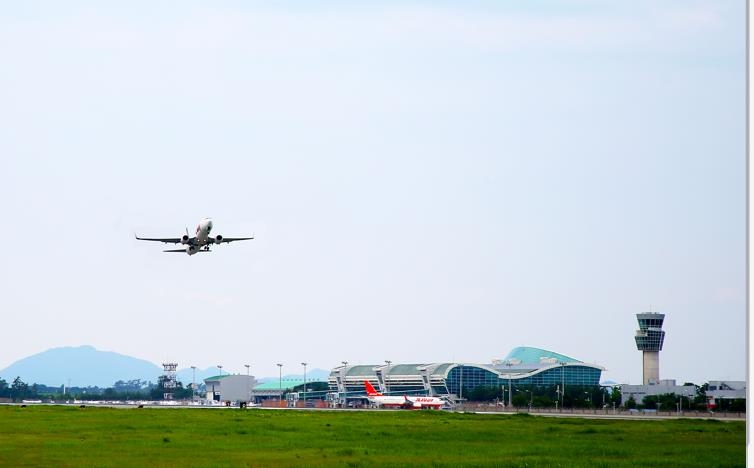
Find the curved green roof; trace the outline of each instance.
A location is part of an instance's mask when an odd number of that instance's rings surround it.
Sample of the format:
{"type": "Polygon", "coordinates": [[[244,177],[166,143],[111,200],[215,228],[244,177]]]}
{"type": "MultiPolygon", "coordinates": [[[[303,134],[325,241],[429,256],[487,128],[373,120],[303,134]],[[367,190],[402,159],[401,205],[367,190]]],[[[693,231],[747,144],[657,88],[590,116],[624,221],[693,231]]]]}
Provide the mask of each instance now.
{"type": "Polygon", "coordinates": [[[391,376],[400,375],[420,375],[419,368],[424,366],[427,364],[398,364],[394,365],[391,365],[387,373],[387,366],[383,366],[383,371],[391,376]]]}
{"type": "Polygon", "coordinates": [[[356,365],[354,366],[348,366],[346,370],[346,376],[375,376],[375,370],[374,372],[375,365],[356,365]]]}
{"type": "Polygon", "coordinates": [[[430,369],[431,375],[433,377],[441,376],[447,378],[451,370],[457,367],[470,368],[475,368],[484,370],[499,375],[500,373],[499,371],[488,365],[484,364],[462,363],[444,363],[436,365],[435,369],[430,369]]]}
{"type": "Polygon", "coordinates": [[[576,363],[580,361],[570,357],[544,349],[529,347],[515,347],[508,355],[505,359],[507,361],[518,361],[522,364],[539,364],[564,362],[571,363],[576,363]]]}
{"type": "MultiPolygon", "coordinates": [[[[293,388],[304,384],[304,379],[282,379],[282,381],[278,380],[270,380],[262,382],[253,387],[253,391],[270,390],[278,390],[281,388],[284,390],[288,390],[293,388]]],[[[307,380],[307,385],[313,382],[312,380],[307,380]]]]}
{"type": "Polygon", "coordinates": [[[230,374],[222,374],[224,375],[219,375],[213,376],[203,379],[205,382],[208,381],[216,381],[229,376],[230,374]]]}
{"type": "Polygon", "coordinates": [[[446,375],[448,370],[453,366],[458,365],[455,363],[443,363],[438,365],[437,365],[433,368],[435,369],[430,369],[431,373],[431,375],[441,375],[445,376],[446,375]]]}

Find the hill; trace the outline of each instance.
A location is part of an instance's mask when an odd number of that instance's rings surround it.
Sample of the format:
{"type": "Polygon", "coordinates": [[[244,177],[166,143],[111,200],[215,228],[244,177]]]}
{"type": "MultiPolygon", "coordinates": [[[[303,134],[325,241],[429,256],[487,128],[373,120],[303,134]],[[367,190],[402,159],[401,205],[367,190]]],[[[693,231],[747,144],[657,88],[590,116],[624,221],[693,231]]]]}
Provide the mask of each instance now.
{"type": "MultiPolygon", "coordinates": [[[[157,383],[159,376],[163,374],[163,367],[148,361],[109,351],[102,351],[87,345],[75,347],[64,347],[54,348],[19,360],[4,369],[0,369],[0,377],[9,383],[18,376],[22,381],[30,385],[35,383],[55,387],[63,385],[80,387],[95,386],[104,388],[113,386],[116,381],[126,381],[138,379],[157,383]]],[[[176,374],[178,380],[186,386],[195,378],[196,383],[200,383],[206,378],[217,375],[218,369],[214,367],[193,370],[189,368],[179,368],[176,374]]],[[[330,371],[313,369],[307,373],[307,381],[326,381],[330,371]]],[[[269,377],[258,377],[259,381],[277,380],[279,376],[269,377]]],[[[303,378],[303,376],[286,375],[282,378],[303,378]]]]}
{"type": "Polygon", "coordinates": [[[36,383],[54,387],[63,385],[111,387],[118,380],[126,380],[138,379],[155,382],[163,372],[162,368],[148,361],[108,351],[100,351],[91,346],[53,348],[22,359],[0,371],[0,377],[10,383],[16,377],[29,384],[36,383]]]}

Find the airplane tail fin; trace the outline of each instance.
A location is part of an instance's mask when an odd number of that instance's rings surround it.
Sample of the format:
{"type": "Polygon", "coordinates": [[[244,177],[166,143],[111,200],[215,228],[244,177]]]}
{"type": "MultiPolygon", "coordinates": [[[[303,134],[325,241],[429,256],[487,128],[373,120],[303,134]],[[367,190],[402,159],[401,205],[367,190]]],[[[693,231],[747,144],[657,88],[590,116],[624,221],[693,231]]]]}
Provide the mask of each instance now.
{"type": "Polygon", "coordinates": [[[365,380],[364,383],[365,383],[366,391],[368,396],[379,396],[383,395],[381,393],[376,391],[376,390],[373,386],[369,381],[365,380]]]}

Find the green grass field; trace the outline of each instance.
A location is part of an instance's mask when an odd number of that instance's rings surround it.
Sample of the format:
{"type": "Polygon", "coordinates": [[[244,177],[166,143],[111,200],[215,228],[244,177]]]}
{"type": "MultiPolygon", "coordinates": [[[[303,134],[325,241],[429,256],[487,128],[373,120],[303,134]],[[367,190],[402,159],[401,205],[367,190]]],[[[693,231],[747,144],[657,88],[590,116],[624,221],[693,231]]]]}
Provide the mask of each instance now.
{"type": "Polygon", "coordinates": [[[302,466],[588,466],[620,467],[647,466],[745,466],[745,423],[708,420],[675,420],[647,421],[550,418],[522,415],[492,415],[460,414],[436,411],[298,411],[251,409],[127,409],[38,406],[1,406],[0,411],[0,466],[52,466],[56,467],[109,466],[302,466]]]}

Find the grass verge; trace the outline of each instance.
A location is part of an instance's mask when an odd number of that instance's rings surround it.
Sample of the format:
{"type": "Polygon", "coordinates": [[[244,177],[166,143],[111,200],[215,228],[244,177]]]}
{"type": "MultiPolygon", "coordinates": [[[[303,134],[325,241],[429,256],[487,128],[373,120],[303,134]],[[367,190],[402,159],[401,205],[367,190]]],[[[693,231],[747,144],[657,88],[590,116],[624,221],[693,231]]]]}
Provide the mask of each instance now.
{"type": "Polygon", "coordinates": [[[601,466],[606,467],[661,466],[745,466],[745,423],[690,419],[650,421],[550,418],[526,416],[461,414],[435,411],[310,411],[215,409],[127,409],[42,406],[0,406],[0,466],[214,466],[528,466],[601,466]]]}

